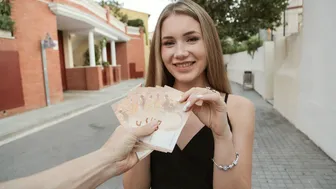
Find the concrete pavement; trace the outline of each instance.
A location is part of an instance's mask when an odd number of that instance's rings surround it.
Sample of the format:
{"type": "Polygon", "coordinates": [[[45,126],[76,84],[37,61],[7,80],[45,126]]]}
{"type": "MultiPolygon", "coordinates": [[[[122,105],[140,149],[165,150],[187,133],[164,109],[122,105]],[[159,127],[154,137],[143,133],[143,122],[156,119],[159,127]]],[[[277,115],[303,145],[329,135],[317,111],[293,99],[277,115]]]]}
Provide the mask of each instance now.
{"type": "Polygon", "coordinates": [[[135,86],[140,83],[143,83],[143,79],[130,79],[132,80],[123,81],[119,83],[109,87],[103,89],[99,91],[66,91],[64,94],[64,100],[63,102],[46,107],[34,110],[20,114],[6,118],[0,119],[0,146],[7,143],[45,128],[85,112],[98,107],[109,102],[114,101],[126,94],[127,91],[135,86]]]}
{"type": "Polygon", "coordinates": [[[268,103],[264,100],[254,90],[246,91],[242,90],[241,86],[237,84],[232,84],[234,93],[244,96],[253,101],[256,108],[256,124],[253,159],[253,189],[336,189],[336,163],[331,159],[307,137],[303,133],[298,130],[268,103]]]}
{"type": "MultiPolygon", "coordinates": [[[[20,139],[11,142],[0,147],[0,182],[3,181],[26,176],[36,173],[89,153],[95,151],[105,143],[119,123],[116,118],[110,106],[113,103],[108,103],[97,108],[56,124],[55,126],[49,127],[20,139]]],[[[99,189],[118,189],[122,186],[120,177],[116,177],[111,179],[99,187],[99,189]]]]}

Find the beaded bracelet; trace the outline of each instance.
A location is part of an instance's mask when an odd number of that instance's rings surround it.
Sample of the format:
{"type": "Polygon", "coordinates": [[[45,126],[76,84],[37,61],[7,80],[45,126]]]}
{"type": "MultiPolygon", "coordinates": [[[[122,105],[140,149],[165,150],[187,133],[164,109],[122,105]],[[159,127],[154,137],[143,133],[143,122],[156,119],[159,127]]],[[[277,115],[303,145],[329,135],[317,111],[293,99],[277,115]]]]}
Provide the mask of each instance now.
{"type": "Polygon", "coordinates": [[[237,165],[239,158],[239,153],[236,152],[236,158],[233,162],[232,164],[228,165],[218,165],[214,160],[213,158],[212,160],[217,167],[217,168],[221,170],[226,171],[233,168],[233,167],[237,165]]]}

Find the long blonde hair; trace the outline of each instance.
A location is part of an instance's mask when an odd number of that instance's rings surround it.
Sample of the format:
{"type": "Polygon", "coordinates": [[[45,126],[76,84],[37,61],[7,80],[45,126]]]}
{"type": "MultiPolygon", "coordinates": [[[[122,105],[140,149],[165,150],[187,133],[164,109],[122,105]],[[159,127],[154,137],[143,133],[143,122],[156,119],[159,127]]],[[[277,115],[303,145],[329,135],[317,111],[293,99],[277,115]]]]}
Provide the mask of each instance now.
{"type": "Polygon", "coordinates": [[[207,66],[205,70],[210,87],[222,93],[231,93],[231,89],[223,59],[222,49],[216,28],[211,18],[201,6],[190,0],[185,0],[170,4],[165,7],[158,20],[153,36],[151,46],[145,86],[151,87],[168,85],[169,86],[173,86],[175,79],[169,72],[164,65],[161,55],[161,30],[163,21],[172,14],[183,14],[191,17],[199,22],[204,40],[206,52],[206,64],[207,66]]]}

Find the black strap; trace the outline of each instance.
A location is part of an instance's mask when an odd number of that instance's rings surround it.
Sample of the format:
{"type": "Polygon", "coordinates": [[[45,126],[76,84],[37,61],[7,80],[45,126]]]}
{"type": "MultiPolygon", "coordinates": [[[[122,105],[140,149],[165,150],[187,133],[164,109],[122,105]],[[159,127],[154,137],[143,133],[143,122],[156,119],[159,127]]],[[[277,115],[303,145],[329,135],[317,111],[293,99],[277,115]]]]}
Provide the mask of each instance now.
{"type": "Polygon", "coordinates": [[[226,93],[224,101],[225,101],[226,104],[228,99],[229,94],[227,93],[226,93]]]}
{"type": "MultiPolygon", "coordinates": [[[[227,117],[228,123],[231,131],[232,133],[232,128],[231,123],[227,112],[227,117]]],[[[227,104],[229,94],[227,92],[225,96],[224,102],[227,104]]]]}

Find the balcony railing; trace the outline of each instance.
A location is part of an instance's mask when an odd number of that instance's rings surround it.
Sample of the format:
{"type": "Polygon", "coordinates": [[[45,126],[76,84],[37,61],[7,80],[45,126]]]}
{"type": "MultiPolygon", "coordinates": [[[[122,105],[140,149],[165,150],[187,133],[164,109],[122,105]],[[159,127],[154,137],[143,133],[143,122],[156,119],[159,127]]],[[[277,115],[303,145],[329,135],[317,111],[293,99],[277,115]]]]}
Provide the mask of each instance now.
{"type": "Polygon", "coordinates": [[[88,9],[92,12],[94,13],[103,19],[106,20],[106,10],[102,7],[96,2],[92,0],[69,0],[72,2],[82,6],[88,9]]]}
{"type": "Polygon", "coordinates": [[[127,34],[136,35],[140,35],[139,27],[137,27],[127,26],[127,34]]]}
{"type": "MultiPolygon", "coordinates": [[[[86,8],[106,21],[107,19],[106,15],[107,15],[106,9],[105,9],[99,5],[96,1],[92,0],[68,0],[70,1],[77,4],[82,6],[86,8]]],[[[110,13],[110,19],[109,23],[119,29],[125,32],[125,24],[120,21],[116,18],[110,13]]]]}
{"type": "Polygon", "coordinates": [[[111,14],[109,15],[111,15],[110,18],[110,24],[114,25],[116,27],[124,32],[125,32],[125,25],[124,23],[120,21],[111,14]]]}

